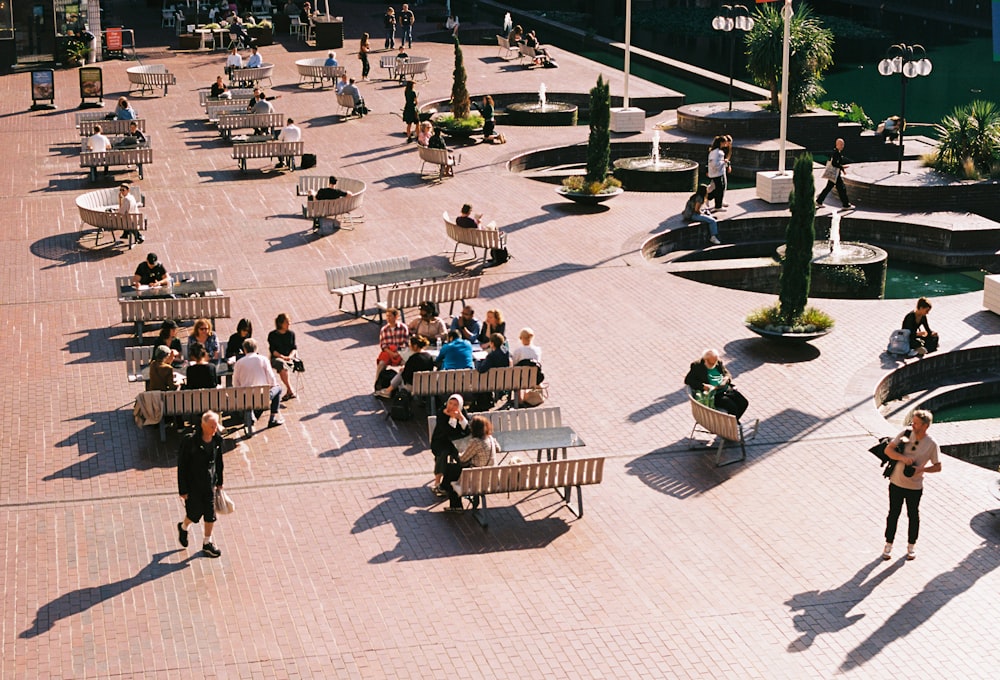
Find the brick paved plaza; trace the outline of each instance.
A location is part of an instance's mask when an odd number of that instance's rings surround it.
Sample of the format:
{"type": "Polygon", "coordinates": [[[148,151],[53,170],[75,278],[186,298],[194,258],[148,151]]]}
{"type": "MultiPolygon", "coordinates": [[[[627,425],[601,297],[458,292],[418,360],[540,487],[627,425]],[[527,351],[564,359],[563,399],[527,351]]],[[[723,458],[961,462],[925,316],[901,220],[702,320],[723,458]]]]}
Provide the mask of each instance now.
{"type": "MultiPolygon", "coordinates": [[[[260,160],[242,177],[215,129],[205,124],[196,93],[222,72],[223,53],[177,53],[169,29],[146,37],[142,63],[165,63],[179,80],[168,95],[132,98],[154,139],[155,162],[144,170],[149,226],[145,244],[130,252],[91,253],[80,249],[76,196],[94,187],[78,165],[76,70],[56,71],[57,111],[30,112],[27,74],[0,77],[0,139],[7,167],[0,176],[2,348],[10,376],[0,428],[0,589],[3,593],[1,678],[611,678],[997,677],[1000,527],[988,485],[997,474],[945,457],[942,474],[927,478],[918,560],[906,563],[900,537],[893,561],[880,561],[887,487],[867,449],[874,439],[864,425],[876,379],[895,365],[879,353],[913,301],[820,301],[837,320],[835,332],[808,346],[776,346],[746,331],[741,319],[772,296],[714,288],[668,275],[637,251],[645,237],[678,226],[683,194],[624,194],[603,211],[580,211],[558,199],[553,186],[508,174],[504,163],[523,150],[583,142],[588,128],[505,128],[509,144],[465,146],[456,177],[439,184],[420,177],[416,147],[403,141],[402,87],[388,80],[361,84],[372,115],[342,123],[332,93],[297,87],[294,60],[322,54],[287,39],[261,50],[275,69],[276,111],[294,116],[319,164],[314,171],[367,181],[363,224],[323,238],[309,233],[292,174],[260,173],[260,160]],[[465,201],[507,230],[513,261],[487,271],[476,309],[500,308],[511,331],[530,325],[544,353],[553,404],[587,444],[580,455],[607,456],[604,483],[584,490],[586,515],[577,521],[549,491],[492,498],[488,533],[469,515],[449,516],[429,489],[432,461],[423,423],[394,424],[371,395],[378,327],[337,312],[322,273],[327,267],[397,255],[449,268],[441,212],[456,213],[465,201]],[[215,527],[222,559],[207,559],[198,550],[202,527],[194,527],[189,550],[177,545],[176,434],[161,444],[156,428],[137,429],[131,407],[141,386],[125,381],[124,354],[132,328],[121,323],[113,277],[131,273],[147,251],[155,251],[170,270],[216,268],[234,311],[217,329],[223,339],[247,316],[262,341],[279,311],[288,311],[308,368],[297,399],[284,404],[285,426],[261,431],[226,455],[226,486],[239,507],[215,527]],[[691,415],[681,383],[688,366],[709,345],[719,349],[762,424],[745,463],[716,470],[709,452],[689,449],[691,415]]],[[[623,74],[557,49],[560,70],[524,69],[498,59],[495,45],[465,45],[470,93],[587,91],[602,72],[620,95],[623,74]]],[[[936,300],[932,321],[945,351],[995,343],[1000,323],[973,293],[936,300]]],[[[416,83],[422,102],[449,96],[452,47],[418,40],[410,53],[432,57],[430,80],[416,83]]],[[[358,26],[369,26],[377,48],[380,8],[369,4],[338,7],[348,18],[348,45],[337,54],[355,75],[358,26]]],[[[103,63],[107,108],[127,89],[126,62],[103,63]]],[[[731,192],[731,215],[768,208],[747,189],[731,192]]],[[[663,88],[633,79],[632,96],[657,95],[663,88]]]]}

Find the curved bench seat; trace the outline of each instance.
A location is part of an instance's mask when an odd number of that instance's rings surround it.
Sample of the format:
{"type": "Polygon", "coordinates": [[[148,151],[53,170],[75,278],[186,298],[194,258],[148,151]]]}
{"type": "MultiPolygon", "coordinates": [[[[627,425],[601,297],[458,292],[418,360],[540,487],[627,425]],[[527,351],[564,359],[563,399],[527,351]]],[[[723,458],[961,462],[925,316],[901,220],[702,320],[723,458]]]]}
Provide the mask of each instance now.
{"type": "MultiPolygon", "coordinates": [[[[303,208],[304,216],[313,220],[315,229],[321,229],[321,218],[333,218],[338,219],[344,215],[351,226],[342,228],[353,229],[356,217],[359,219],[364,216],[351,216],[353,212],[360,209],[362,205],[367,184],[362,180],[346,178],[339,178],[337,184],[337,188],[348,193],[348,195],[337,199],[321,200],[308,200],[303,208]]],[[[324,186],[326,181],[324,177],[324,186]]]]}
{"type": "MultiPolygon", "coordinates": [[[[112,232],[112,239],[114,230],[122,230],[123,236],[127,236],[129,249],[133,246],[135,235],[140,230],[146,230],[148,221],[141,211],[134,213],[118,213],[118,187],[112,187],[84,193],[76,198],[76,203],[81,220],[85,224],[97,229],[95,245],[99,244],[104,229],[112,232]]],[[[132,185],[131,190],[141,208],[144,207],[144,198],[137,186],[132,185]]]]}
{"type": "Polygon", "coordinates": [[[126,71],[130,86],[130,93],[137,89],[141,93],[147,91],[152,92],[154,87],[162,87],[164,96],[168,95],[168,85],[176,85],[176,76],[168,71],[165,65],[157,64],[129,67],[126,71]]]}
{"type": "Polygon", "coordinates": [[[274,64],[270,63],[264,63],[260,67],[233,69],[230,73],[230,79],[232,84],[243,84],[247,86],[256,86],[266,79],[270,85],[274,68],[274,64]]]}
{"type": "Polygon", "coordinates": [[[298,60],[295,63],[297,71],[300,77],[300,84],[307,81],[322,88],[324,85],[325,81],[329,80],[332,87],[341,76],[346,75],[346,67],[341,65],[335,66],[325,66],[325,58],[310,58],[298,60]]]}

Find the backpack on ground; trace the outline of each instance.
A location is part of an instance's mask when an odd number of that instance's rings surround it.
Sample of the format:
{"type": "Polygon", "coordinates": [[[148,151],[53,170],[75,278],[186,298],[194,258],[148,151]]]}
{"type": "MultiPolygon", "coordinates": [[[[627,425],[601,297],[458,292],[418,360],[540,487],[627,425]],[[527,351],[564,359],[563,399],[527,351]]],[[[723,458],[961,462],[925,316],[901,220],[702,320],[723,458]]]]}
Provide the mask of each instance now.
{"type": "Polygon", "coordinates": [[[300,168],[303,169],[310,169],[316,166],[317,162],[317,158],[315,154],[305,153],[302,157],[300,168]]]}
{"type": "Polygon", "coordinates": [[[399,389],[394,392],[389,404],[389,416],[395,421],[409,421],[412,417],[412,405],[413,397],[406,389],[399,389]]]}
{"type": "Polygon", "coordinates": [[[910,329],[896,329],[891,333],[887,348],[887,353],[897,355],[907,355],[910,351],[910,329]]]}
{"type": "Polygon", "coordinates": [[[492,261],[494,265],[500,265],[505,263],[511,258],[506,247],[502,248],[492,248],[490,252],[492,261]]]}

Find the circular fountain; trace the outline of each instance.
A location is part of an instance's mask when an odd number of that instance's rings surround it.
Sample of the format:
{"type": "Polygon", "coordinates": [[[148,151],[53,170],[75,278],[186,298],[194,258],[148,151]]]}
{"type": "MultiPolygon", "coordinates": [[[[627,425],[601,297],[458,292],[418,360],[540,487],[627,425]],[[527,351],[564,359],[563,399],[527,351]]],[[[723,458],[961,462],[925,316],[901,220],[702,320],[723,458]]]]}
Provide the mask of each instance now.
{"type": "Polygon", "coordinates": [[[546,98],[546,87],[543,82],[539,87],[538,98],[537,102],[517,102],[506,106],[504,123],[509,125],[524,126],[572,126],[577,125],[578,107],[571,104],[559,102],[548,102],[546,98]]]}
{"type": "Polygon", "coordinates": [[[661,158],[660,153],[660,134],[658,130],[653,132],[651,153],[649,157],[628,157],[614,161],[614,176],[620,181],[626,190],[641,192],[694,192],[697,187],[699,166],[697,162],[685,159],[673,158],[661,158]]]}

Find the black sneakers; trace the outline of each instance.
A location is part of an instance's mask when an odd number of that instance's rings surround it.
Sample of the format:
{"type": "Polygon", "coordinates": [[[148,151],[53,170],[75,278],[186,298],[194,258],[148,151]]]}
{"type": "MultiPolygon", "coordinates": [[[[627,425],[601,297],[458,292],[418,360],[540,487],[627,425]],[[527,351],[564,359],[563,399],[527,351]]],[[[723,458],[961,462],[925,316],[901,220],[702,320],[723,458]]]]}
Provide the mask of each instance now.
{"type": "Polygon", "coordinates": [[[222,552],[212,542],[208,542],[203,545],[203,552],[208,556],[212,558],[217,558],[221,556],[222,552]]]}
{"type": "Polygon", "coordinates": [[[180,543],[183,547],[187,547],[189,542],[188,539],[188,531],[183,528],[183,523],[179,522],[177,525],[178,533],[178,539],[180,543]]]}

